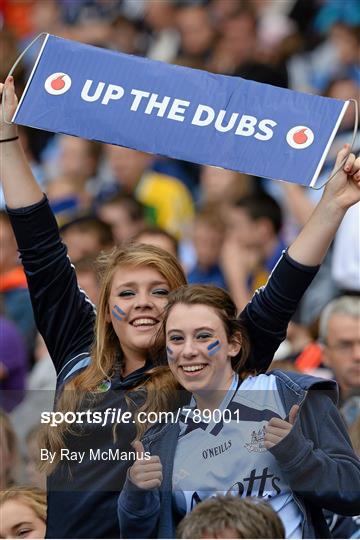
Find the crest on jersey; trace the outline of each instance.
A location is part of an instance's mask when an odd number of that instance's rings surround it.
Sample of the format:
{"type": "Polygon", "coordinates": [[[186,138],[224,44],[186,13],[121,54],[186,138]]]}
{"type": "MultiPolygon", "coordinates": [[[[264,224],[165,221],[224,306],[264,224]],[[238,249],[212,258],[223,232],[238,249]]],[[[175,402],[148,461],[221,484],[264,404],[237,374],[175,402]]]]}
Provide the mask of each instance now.
{"type": "Polygon", "coordinates": [[[251,434],[251,439],[250,443],[247,443],[244,445],[246,449],[250,452],[264,452],[267,450],[264,443],[265,435],[265,425],[256,432],[254,429],[251,434]]]}

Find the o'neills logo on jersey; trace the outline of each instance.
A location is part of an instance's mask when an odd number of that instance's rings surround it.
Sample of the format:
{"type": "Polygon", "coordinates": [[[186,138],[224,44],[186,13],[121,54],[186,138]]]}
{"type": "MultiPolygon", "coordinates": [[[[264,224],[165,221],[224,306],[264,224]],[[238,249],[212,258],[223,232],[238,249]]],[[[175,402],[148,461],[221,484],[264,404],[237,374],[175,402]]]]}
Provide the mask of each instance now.
{"type": "Polygon", "coordinates": [[[232,444],[231,440],[229,440],[215,447],[204,450],[203,449],[202,455],[204,459],[206,459],[214,457],[223,453],[227,451],[231,448],[232,444]]]}

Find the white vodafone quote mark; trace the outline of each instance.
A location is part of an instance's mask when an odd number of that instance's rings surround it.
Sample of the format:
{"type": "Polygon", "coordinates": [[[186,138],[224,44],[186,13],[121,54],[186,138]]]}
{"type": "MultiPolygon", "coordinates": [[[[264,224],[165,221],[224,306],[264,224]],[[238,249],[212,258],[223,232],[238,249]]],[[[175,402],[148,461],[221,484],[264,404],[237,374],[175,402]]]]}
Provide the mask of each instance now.
{"type": "Polygon", "coordinates": [[[54,73],[47,78],[44,85],[46,91],[53,95],[59,95],[63,94],[69,90],[72,82],[70,77],[67,74],[60,72],[54,73]]]}
{"type": "Polygon", "coordinates": [[[313,143],[314,139],[314,134],[312,130],[306,126],[296,126],[289,130],[286,136],[287,143],[293,148],[298,149],[304,149],[308,147],[313,143]]]}

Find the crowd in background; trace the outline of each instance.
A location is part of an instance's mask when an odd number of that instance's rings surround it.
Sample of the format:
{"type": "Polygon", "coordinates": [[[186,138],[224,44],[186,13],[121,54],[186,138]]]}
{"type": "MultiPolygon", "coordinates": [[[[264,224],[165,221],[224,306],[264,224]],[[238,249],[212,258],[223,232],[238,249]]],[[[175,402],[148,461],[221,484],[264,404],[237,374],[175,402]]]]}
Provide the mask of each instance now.
{"type": "MultiPolygon", "coordinates": [[[[97,304],[99,289],[96,260],[100,252],[134,241],[159,246],[177,255],[185,269],[190,283],[212,284],[228,289],[240,310],[245,306],[256,289],[264,284],[280,255],[309,217],[321,193],[295,185],[262,179],[231,171],[146,154],[133,150],[21,127],[20,136],[35,175],[49,199],[58,221],[81,287],[93,303],[97,304]]],[[[45,32],[117,51],[190,67],[339,99],[360,98],[359,46],[360,42],[360,5],[355,0],[0,0],[0,78],[3,82],[19,54],[38,33],[45,32]]],[[[340,407],[356,450],[360,455],[360,212],[358,204],[348,212],[327,258],[290,324],[286,341],[280,348],[272,366],[335,378],[340,386],[340,407]]],[[[18,259],[16,244],[3,203],[0,212],[0,390],[0,406],[8,415],[1,413],[0,484],[2,489],[20,480],[43,489],[46,480],[36,469],[39,413],[43,410],[51,410],[56,379],[54,369],[41,336],[37,335],[24,273],[18,259]],[[25,459],[26,467],[15,466],[19,457],[25,459]]],[[[351,142],[356,109],[350,104],[323,168],[322,178],[329,176],[337,152],[344,142],[351,142]]],[[[34,62],[32,48],[22,61],[16,73],[17,94],[21,94],[34,62]]],[[[358,133],[352,151],[359,154],[360,137],[358,133]]]]}

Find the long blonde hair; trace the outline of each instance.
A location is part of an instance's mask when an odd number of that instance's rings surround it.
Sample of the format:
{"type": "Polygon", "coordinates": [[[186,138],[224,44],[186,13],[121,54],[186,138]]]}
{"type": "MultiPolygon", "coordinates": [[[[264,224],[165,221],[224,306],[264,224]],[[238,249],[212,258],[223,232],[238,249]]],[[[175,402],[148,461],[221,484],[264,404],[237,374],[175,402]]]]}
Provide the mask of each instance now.
{"type": "Polygon", "coordinates": [[[31,486],[15,486],[0,492],[0,506],[10,500],[18,500],[33,510],[37,517],[45,523],[46,521],[47,510],[46,493],[45,491],[39,488],[31,486]]]}
{"type": "MultiPolygon", "coordinates": [[[[0,443],[2,447],[2,451],[4,452],[4,460],[8,465],[5,471],[5,478],[2,479],[5,481],[5,487],[11,486],[16,480],[16,472],[19,459],[18,446],[16,434],[8,415],[4,410],[0,408],[0,443]]],[[[0,463],[1,467],[5,465],[4,463],[0,463]]]]}
{"type": "MultiPolygon", "coordinates": [[[[172,291],[186,283],[186,277],[180,264],[173,255],[162,249],[153,246],[142,244],[131,244],[127,247],[114,249],[110,254],[101,256],[99,260],[99,266],[101,285],[95,328],[95,338],[91,351],[91,362],[87,368],[67,382],[56,404],[56,410],[63,412],[78,410],[85,398],[94,397],[98,386],[106,379],[110,380],[114,373],[117,358],[122,359],[121,345],[108,316],[108,304],[114,273],[119,267],[128,266],[135,268],[142,267],[151,267],[158,271],[164,278],[172,291]]],[[[59,461],[60,449],[65,446],[65,436],[67,432],[74,433],[70,426],[64,422],[55,428],[49,427],[43,430],[41,444],[53,452],[55,451],[57,457],[52,464],[44,461],[40,464],[40,469],[50,473],[55,467],[59,461]]],[[[151,379],[151,372],[149,372],[149,382],[151,379]]]]}

